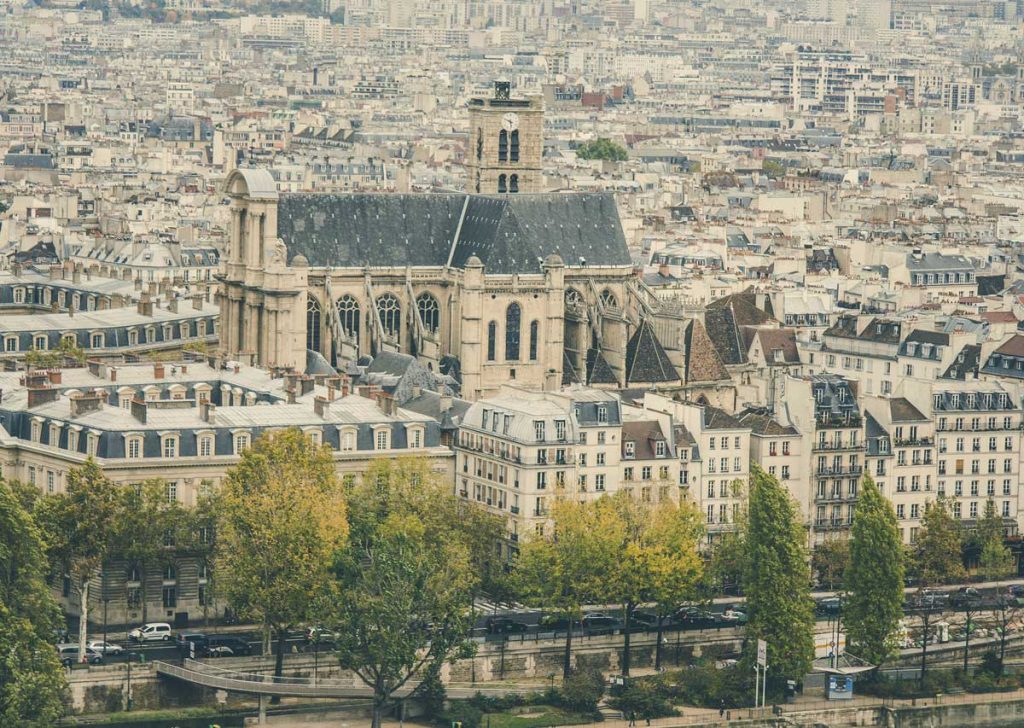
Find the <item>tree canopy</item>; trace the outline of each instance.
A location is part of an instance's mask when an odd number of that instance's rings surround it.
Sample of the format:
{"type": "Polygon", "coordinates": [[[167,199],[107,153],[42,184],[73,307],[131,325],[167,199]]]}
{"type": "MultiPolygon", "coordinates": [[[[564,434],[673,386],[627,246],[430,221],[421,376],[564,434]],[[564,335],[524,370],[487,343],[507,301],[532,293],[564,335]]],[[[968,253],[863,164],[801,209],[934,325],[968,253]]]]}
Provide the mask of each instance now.
{"type": "Polygon", "coordinates": [[[602,137],[597,139],[583,143],[577,148],[576,154],[579,159],[588,160],[621,161],[628,159],[628,154],[625,148],[607,138],[602,137]]]}
{"type": "Polygon", "coordinates": [[[945,499],[941,498],[926,504],[920,530],[913,548],[913,556],[915,571],[922,586],[930,586],[954,582],[962,579],[965,575],[962,557],[962,535],[959,525],[951,515],[945,499]]]}
{"type": "Polygon", "coordinates": [[[893,506],[882,494],[869,476],[865,476],[854,517],[849,548],[849,566],[846,571],[847,594],[842,607],[849,651],[875,665],[882,665],[893,652],[893,639],[903,616],[904,554],[893,506]]]}
{"type": "Polygon", "coordinates": [[[0,646],[0,725],[39,728],[55,725],[64,711],[63,697],[66,687],[62,669],[51,643],[54,630],[62,624],[62,617],[47,585],[43,542],[34,520],[12,488],[0,478],[0,646]]]}

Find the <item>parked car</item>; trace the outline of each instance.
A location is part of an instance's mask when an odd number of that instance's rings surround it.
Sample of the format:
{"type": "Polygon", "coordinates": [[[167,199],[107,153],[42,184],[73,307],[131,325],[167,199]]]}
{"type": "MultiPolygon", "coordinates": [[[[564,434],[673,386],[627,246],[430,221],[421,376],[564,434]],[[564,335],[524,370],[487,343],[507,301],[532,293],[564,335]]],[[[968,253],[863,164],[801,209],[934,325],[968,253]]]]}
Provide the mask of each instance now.
{"type": "Polygon", "coordinates": [[[584,615],[581,621],[582,627],[592,634],[611,634],[618,625],[618,621],[613,617],[600,613],[589,613],[584,615]]]}
{"type": "MultiPolygon", "coordinates": [[[[60,661],[65,667],[69,667],[80,662],[79,655],[79,646],[76,644],[58,644],[57,649],[60,661]]],[[[91,665],[103,664],[103,656],[97,652],[86,648],[86,662],[91,665]]]]}
{"type": "Polygon", "coordinates": [[[522,622],[506,617],[489,617],[486,622],[486,628],[489,633],[496,634],[503,634],[522,633],[528,631],[528,625],[522,622]]]}
{"type": "Polygon", "coordinates": [[[205,634],[197,632],[179,632],[175,637],[175,642],[179,650],[183,656],[192,656],[199,657],[204,656],[206,650],[208,638],[205,634]],[[194,653],[192,646],[194,644],[194,653]]]}
{"type": "Polygon", "coordinates": [[[731,607],[724,611],[721,617],[724,622],[738,624],[745,624],[748,620],[747,614],[738,609],[731,607]]]}
{"type": "Polygon", "coordinates": [[[63,627],[55,628],[52,632],[52,640],[53,644],[68,644],[70,638],[69,631],[63,627]]]}
{"type": "Polygon", "coordinates": [[[130,631],[128,635],[130,640],[141,643],[145,642],[164,641],[170,641],[172,638],[172,630],[169,623],[148,623],[130,631]]]}
{"type": "Polygon", "coordinates": [[[124,652],[124,648],[120,645],[101,640],[93,639],[87,642],[87,648],[103,655],[119,655],[124,652]]]}
{"type": "Polygon", "coordinates": [[[336,642],[338,638],[337,633],[325,627],[317,625],[314,625],[307,628],[305,635],[305,643],[310,644],[315,642],[321,644],[332,644],[336,642]]]}
{"type": "Polygon", "coordinates": [[[949,593],[926,589],[921,592],[917,601],[920,607],[929,608],[937,608],[946,606],[949,602],[949,593]]]}
{"type": "Polygon", "coordinates": [[[247,656],[252,654],[252,648],[250,643],[238,637],[227,635],[212,635],[207,638],[206,651],[207,656],[213,657],[230,656],[247,656]]]}
{"type": "Polygon", "coordinates": [[[632,627],[640,629],[655,629],[658,624],[658,617],[648,612],[635,610],[630,613],[630,621],[632,627]]]}
{"type": "Polygon", "coordinates": [[[977,588],[964,586],[960,588],[950,596],[949,600],[951,605],[959,607],[963,607],[977,604],[982,600],[982,596],[980,592],[977,588]]]}
{"type": "Polygon", "coordinates": [[[840,597],[826,597],[816,601],[816,611],[820,614],[832,615],[840,613],[842,602],[840,597]]]}
{"type": "Polygon", "coordinates": [[[538,621],[538,626],[544,630],[561,630],[568,629],[569,620],[564,615],[558,614],[543,614],[538,621]]]}
{"type": "Polygon", "coordinates": [[[692,627],[707,627],[715,625],[715,617],[710,611],[693,606],[688,606],[677,611],[674,616],[674,619],[683,626],[692,627]]]}

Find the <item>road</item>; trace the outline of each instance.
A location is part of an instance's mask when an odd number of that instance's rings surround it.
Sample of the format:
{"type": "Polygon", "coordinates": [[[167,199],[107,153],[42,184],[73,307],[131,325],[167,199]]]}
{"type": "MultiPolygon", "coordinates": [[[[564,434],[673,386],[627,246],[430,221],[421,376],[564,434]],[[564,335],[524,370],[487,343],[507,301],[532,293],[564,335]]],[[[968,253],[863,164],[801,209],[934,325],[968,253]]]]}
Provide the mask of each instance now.
{"type": "MultiPolygon", "coordinates": [[[[539,624],[544,611],[517,607],[504,609],[492,604],[485,604],[489,609],[481,610],[474,627],[474,638],[482,642],[500,642],[506,635],[491,633],[488,629],[488,621],[496,617],[510,619],[515,625],[507,636],[511,642],[565,637],[565,627],[555,631],[539,624]]],[[[133,659],[176,661],[185,656],[172,641],[137,644],[128,641],[126,632],[109,630],[106,639],[125,648],[125,654],[107,656],[106,663],[126,662],[130,653],[133,659]]],[[[745,600],[739,596],[714,599],[706,608],[710,615],[699,623],[684,624],[666,620],[664,631],[712,629],[737,626],[737,622],[723,617],[728,610],[744,608],[745,600]]],[[[262,640],[259,630],[251,626],[216,626],[208,629],[194,627],[184,631],[215,635],[229,634],[249,643],[252,654],[260,654],[262,640]]],[[[289,652],[330,652],[330,644],[313,645],[306,642],[304,632],[296,630],[288,633],[285,646],[289,652]]],[[[614,617],[621,617],[621,610],[612,605],[586,607],[585,612],[600,613],[614,617]]],[[[1022,582],[1005,582],[971,585],[984,592],[998,589],[1004,593],[1008,586],[1022,582]]],[[[610,629],[582,629],[577,622],[574,634],[585,635],[609,634],[610,629]]],[[[912,599],[918,589],[912,587],[905,590],[908,597],[906,612],[910,617],[916,614],[912,599]]],[[[633,623],[632,628],[633,633],[655,632],[655,627],[633,623]]],[[[817,601],[839,595],[835,592],[816,592],[812,595],[817,601]]],[[[819,612],[819,628],[827,628],[829,614],[819,612]]],[[[943,605],[942,610],[946,612],[964,611],[963,606],[943,605]]],[[[69,624],[73,641],[77,626],[73,618],[69,624]]],[[[104,636],[99,632],[92,632],[89,639],[100,639],[104,636]]],[[[958,587],[954,586],[936,591],[955,592],[958,587]]],[[[613,630],[621,632],[622,623],[617,623],[613,630]]],[[[650,614],[649,610],[641,608],[640,611],[650,614]]],[[[986,608],[991,603],[983,603],[982,608],[986,608]]]]}

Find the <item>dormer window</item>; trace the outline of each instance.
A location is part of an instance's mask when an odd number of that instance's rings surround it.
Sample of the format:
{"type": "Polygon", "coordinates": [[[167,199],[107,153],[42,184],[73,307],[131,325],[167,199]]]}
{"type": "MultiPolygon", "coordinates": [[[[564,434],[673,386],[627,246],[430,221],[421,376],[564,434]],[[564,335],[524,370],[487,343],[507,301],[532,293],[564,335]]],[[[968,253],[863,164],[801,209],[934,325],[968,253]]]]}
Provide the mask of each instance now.
{"type": "Polygon", "coordinates": [[[597,408],[597,419],[599,423],[607,423],[608,414],[606,405],[599,405],[597,408]]]}
{"type": "Polygon", "coordinates": [[[635,442],[631,441],[625,441],[624,444],[625,449],[624,453],[624,457],[631,459],[635,457],[635,442]]]}
{"type": "Polygon", "coordinates": [[[657,457],[664,457],[666,454],[666,443],[663,441],[657,441],[655,445],[655,452],[657,457]]]}

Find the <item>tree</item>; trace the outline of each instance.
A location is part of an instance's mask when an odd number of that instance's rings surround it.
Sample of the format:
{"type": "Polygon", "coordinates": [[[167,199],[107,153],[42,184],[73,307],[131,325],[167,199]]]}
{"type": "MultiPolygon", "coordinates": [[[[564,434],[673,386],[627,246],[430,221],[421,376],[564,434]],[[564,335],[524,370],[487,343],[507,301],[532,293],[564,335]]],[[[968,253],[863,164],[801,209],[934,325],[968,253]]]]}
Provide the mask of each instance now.
{"type": "Polygon", "coordinates": [[[336,476],[330,448],[313,444],[300,430],[294,429],[262,435],[243,455],[239,463],[229,470],[216,499],[217,531],[214,574],[219,592],[239,615],[257,621],[277,635],[275,675],[282,675],[286,631],[309,616],[312,603],[328,589],[331,558],[345,547],[348,525],[342,486],[336,476]]]}
{"type": "Polygon", "coordinates": [[[937,501],[926,504],[917,540],[914,547],[915,568],[923,588],[962,580],[965,575],[962,558],[962,538],[959,526],[950,513],[945,499],[940,497],[937,501]]]}
{"type": "MultiPolygon", "coordinates": [[[[735,516],[732,524],[733,528],[723,533],[714,541],[706,574],[705,589],[709,595],[722,594],[732,588],[738,592],[742,589],[747,567],[747,547],[746,543],[748,520],[747,506],[746,501],[735,516]]],[[[731,485],[732,497],[737,498],[743,497],[743,483],[736,479],[731,485]]]]}
{"type": "Polygon", "coordinates": [[[56,724],[64,709],[65,680],[57,655],[51,644],[53,632],[62,622],[62,616],[47,586],[43,542],[35,522],[11,487],[0,479],[0,646],[0,725],[42,728],[56,724]]]}
{"type": "Polygon", "coordinates": [[[118,495],[121,514],[116,527],[114,549],[117,556],[138,568],[144,622],[148,621],[147,610],[146,575],[151,566],[168,563],[175,553],[175,546],[179,546],[187,536],[189,513],[177,500],[168,498],[166,482],[159,479],[150,479],[135,487],[122,487],[118,495]]]}
{"type": "MultiPolygon", "coordinates": [[[[759,638],[767,642],[767,662],[771,684],[778,690],[786,679],[800,680],[810,669],[814,654],[814,609],[810,594],[809,554],[806,545],[806,535],[795,503],[779,482],[756,465],[752,465],[746,544],[747,564],[744,585],[749,613],[747,640],[751,648],[759,638]]],[[[752,665],[754,655],[748,649],[747,662],[752,665]]]]}
{"type": "Polygon", "coordinates": [[[80,365],[85,362],[86,358],[84,350],[76,345],[72,339],[62,338],[57,348],[53,349],[38,349],[34,347],[25,353],[25,364],[30,369],[60,367],[70,360],[80,365]]]}
{"type": "Polygon", "coordinates": [[[847,594],[842,607],[848,644],[852,653],[876,666],[883,664],[892,653],[893,641],[903,616],[904,588],[904,553],[893,505],[883,496],[870,476],[865,475],[851,530],[851,537],[847,556],[849,561],[845,579],[847,594]]]}
{"type": "Polygon", "coordinates": [[[631,664],[631,615],[638,604],[650,601],[657,602],[658,638],[656,649],[656,666],[660,666],[662,627],[665,618],[675,611],[686,601],[693,599],[703,570],[697,547],[703,531],[699,515],[691,503],[677,505],[667,499],[654,508],[623,493],[618,493],[610,499],[620,520],[624,539],[619,548],[621,554],[608,574],[607,601],[623,604],[624,620],[624,646],[621,670],[623,675],[629,675],[631,664]]]}
{"type": "Polygon", "coordinates": [[[979,566],[979,572],[986,581],[997,581],[1004,578],[1013,573],[1015,565],[1013,554],[1005,544],[1003,519],[997,512],[994,500],[990,497],[986,503],[984,515],[978,522],[976,537],[980,547],[979,566]]]}
{"type": "Polygon", "coordinates": [[[335,579],[326,597],[335,607],[331,617],[339,636],[335,646],[341,666],[354,672],[373,692],[373,728],[379,728],[384,709],[395,694],[417,676],[434,676],[445,661],[472,656],[472,598],[478,581],[471,545],[476,535],[462,529],[457,500],[440,480],[429,472],[424,461],[406,460],[398,461],[378,460],[348,494],[350,544],[336,553],[333,570],[335,579]]]}
{"type": "Polygon", "coordinates": [[[89,584],[103,565],[114,553],[116,527],[122,514],[119,507],[118,486],[107,478],[95,461],[89,457],[84,466],[69,471],[66,492],[43,497],[37,504],[37,519],[42,531],[51,568],[61,567],[70,575],[72,583],[80,598],[80,613],[78,642],[80,659],[85,660],[88,622],[89,584]]]}
{"type": "Polygon", "coordinates": [[[602,137],[595,140],[583,143],[576,149],[576,154],[579,159],[590,160],[623,161],[628,160],[628,154],[625,148],[607,138],[602,137]]]}
{"type": "Polygon", "coordinates": [[[950,513],[944,498],[940,498],[935,501],[926,504],[918,537],[913,549],[914,568],[920,582],[922,633],[921,646],[920,681],[923,686],[927,667],[927,649],[932,617],[936,611],[936,602],[924,600],[924,589],[938,585],[962,579],[965,574],[962,559],[962,540],[959,526],[950,513]]]}
{"type": "Polygon", "coordinates": [[[520,593],[528,604],[554,610],[568,621],[563,661],[563,679],[571,675],[571,653],[573,624],[582,618],[582,606],[607,592],[607,577],[621,556],[621,545],[625,538],[623,525],[609,498],[603,498],[588,504],[566,500],[557,500],[552,509],[553,529],[526,541],[515,564],[515,574],[520,593]]]}
{"type": "Polygon", "coordinates": [[[850,563],[850,544],[847,540],[836,538],[830,538],[815,547],[812,553],[811,562],[811,567],[820,585],[825,587],[829,590],[834,590],[837,584],[843,584],[845,574],[850,563]]]}

